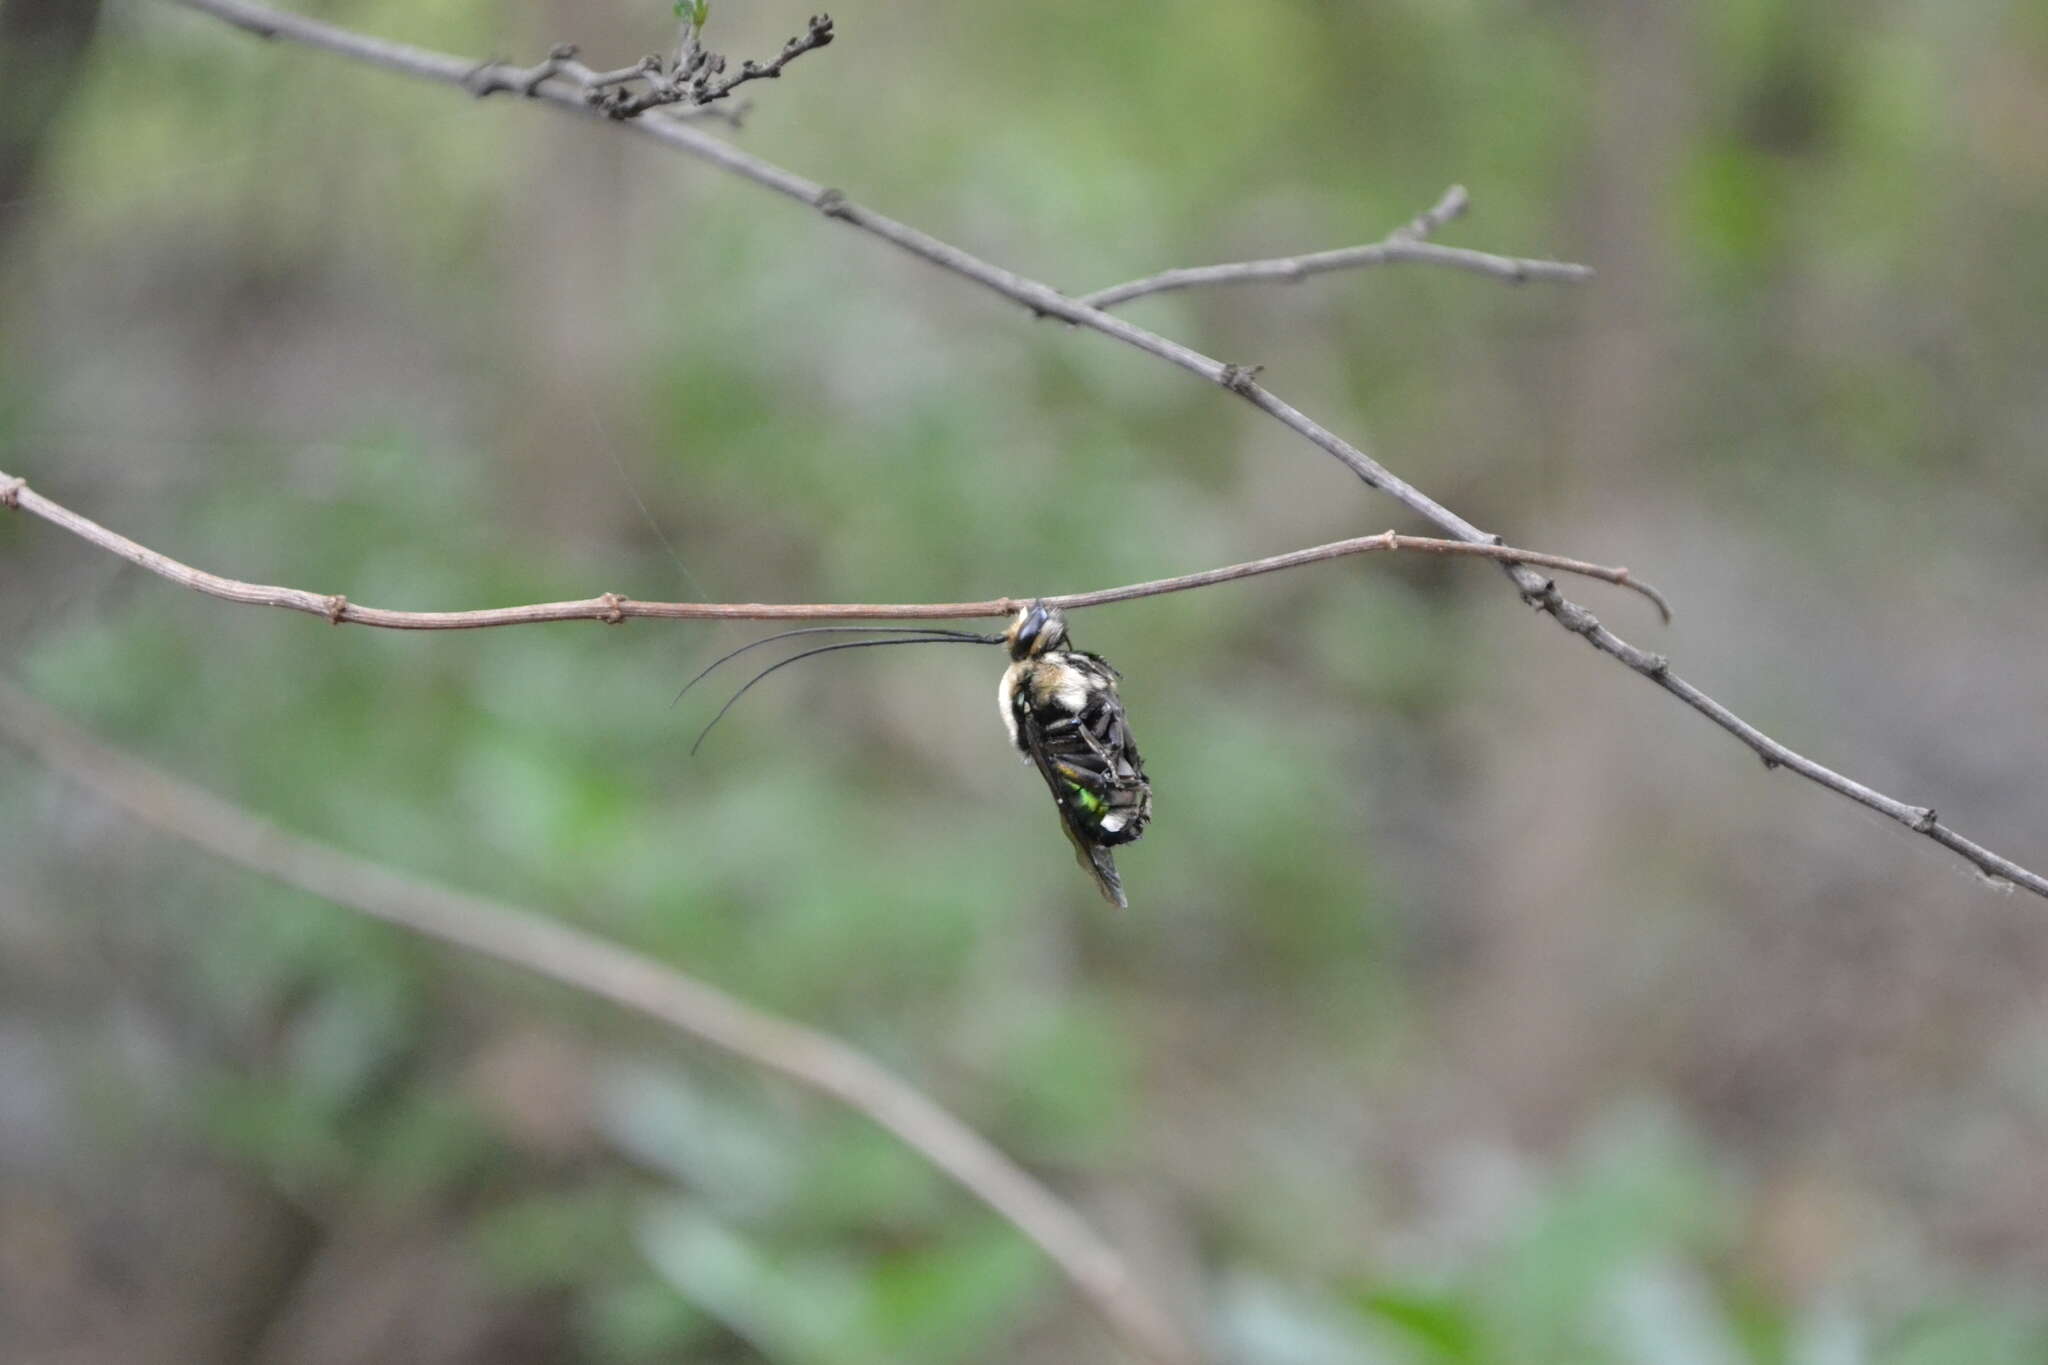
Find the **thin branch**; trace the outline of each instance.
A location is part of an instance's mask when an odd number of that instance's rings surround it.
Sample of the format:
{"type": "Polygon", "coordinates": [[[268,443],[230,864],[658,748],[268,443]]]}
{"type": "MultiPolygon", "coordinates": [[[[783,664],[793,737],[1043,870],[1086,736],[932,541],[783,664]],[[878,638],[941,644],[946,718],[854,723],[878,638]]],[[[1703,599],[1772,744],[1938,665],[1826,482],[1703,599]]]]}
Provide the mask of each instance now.
{"type": "Polygon", "coordinates": [[[11,685],[0,681],[0,732],[70,780],[144,822],[252,872],[409,932],[501,961],[617,1005],[844,1104],[891,1133],[1003,1218],[1047,1255],[1127,1348],[1158,1365],[1191,1365],[1197,1354],[1134,1278],[1124,1260],[1071,1207],[960,1120],[866,1054],[831,1035],[755,1009],[709,985],[642,954],[536,913],[432,883],[292,833],[95,739],[11,685]]]}
{"type": "MultiPolygon", "coordinates": [[[[37,493],[21,478],[0,473],[0,506],[29,512],[172,582],[213,597],[244,604],[276,607],[322,617],[331,623],[413,630],[473,629],[572,620],[595,620],[614,625],[633,618],[706,620],[857,619],[961,619],[1010,616],[1032,595],[952,603],[872,604],[782,604],[637,601],[611,592],[587,599],[468,611],[424,612],[365,607],[340,596],[226,578],[184,564],[106,528],[37,493]]],[[[1668,624],[1671,610],[1659,590],[1632,577],[1629,570],[1514,547],[1399,535],[1391,530],[1376,536],[1355,538],[1181,576],[1073,594],[1043,596],[1053,606],[1077,609],[1190,590],[1360,554],[1400,551],[1534,564],[1623,586],[1648,598],[1668,624]]]]}
{"type": "MultiPolygon", "coordinates": [[[[1001,267],[855,203],[840,191],[818,184],[657,112],[622,125],[815,209],[1022,305],[1040,316],[1054,316],[1119,340],[1233,392],[1347,467],[1366,485],[1383,492],[1461,541],[1495,544],[1495,538],[1448,509],[1256,382],[1257,366],[1227,364],[1001,267]]],[[[2048,879],[1985,849],[1937,822],[1933,809],[1899,801],[1819,764],[1769,737],[1670,671],[1666,659],[1625,642],[1531,568],[1509,563],[1504,567],[1521,595],[1572,633],[1686,703],[1750,747],[1771,769],[1782,767],[1923,834],[1984,871],[2048,898],[2048,879]]],[[[171,0],[267,38],[285,38],[409,75],[463,87],[476,66],[445,54],[373,38],[241,0],[171,0]]],[[[542,82],[533,97],[589,113],[580,91],[542,82]]]]}
{"type": "Polygon", "coordinates": [[[1547,260],[1515,258],[1434,244],[1424,240],[1440,226],[1461,214],[1469,201],[1463,187],[1453,185],[1434,208],[1373,244],[1286,257],[1172,269],[1081,296],[1076,301],[1102,310],[1151,294],[1217,285],[1262,282],[1298,282],[1320,273],[1396,263],[1419,263],[1466,270],[1516,284],[1532,281],[1581,282],[1595,274],[1589,266],[1547,260]]]}

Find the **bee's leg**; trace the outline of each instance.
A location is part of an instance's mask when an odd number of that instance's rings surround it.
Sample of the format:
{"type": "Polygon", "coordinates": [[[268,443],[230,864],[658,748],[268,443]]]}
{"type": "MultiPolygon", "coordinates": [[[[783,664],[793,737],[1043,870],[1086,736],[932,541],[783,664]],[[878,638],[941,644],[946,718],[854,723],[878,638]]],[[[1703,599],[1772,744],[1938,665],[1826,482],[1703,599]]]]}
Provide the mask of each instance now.
{"type": "Polygon", "coordinates": [[[1077,741],[1098,755],[1105,754],[1108,749],[1103,736],[1104,713],[1098,712],[1063,718],[1045,727],[1043,733],[1049,743],[1063,742],[1071,748],[1077,741]]]}
{"type": "Polygon", "coordinates": [[[1087,783],[1091,788],[1106,785],[1110,780],[1108,770],[1097,757],[1086,755],[1061,756],[1054,759],[1055,766],[1062,776],[1087,783]]]}
{"type": "Polygon", "coordinates": [[[1077,717],[1066,717],[1045,726],[1040,733],[1048,751],[1064,756],[1084,753],[1100,758],[1103,754],[1102,746],[1077,717]]]}

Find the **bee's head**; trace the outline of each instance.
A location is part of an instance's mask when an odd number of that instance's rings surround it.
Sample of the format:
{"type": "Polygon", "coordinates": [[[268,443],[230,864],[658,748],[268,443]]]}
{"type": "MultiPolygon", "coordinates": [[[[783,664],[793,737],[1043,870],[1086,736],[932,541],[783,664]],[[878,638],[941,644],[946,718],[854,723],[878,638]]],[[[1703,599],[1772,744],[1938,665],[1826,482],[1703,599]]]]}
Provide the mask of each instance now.
{"type": "Polygon", "coordinates": [[[1024,660],[1064,648],[1067,642],[1067,629],[1063,613],[1039,599],[1021,608],[1002,638],[1014,660],[1024,660]]]}

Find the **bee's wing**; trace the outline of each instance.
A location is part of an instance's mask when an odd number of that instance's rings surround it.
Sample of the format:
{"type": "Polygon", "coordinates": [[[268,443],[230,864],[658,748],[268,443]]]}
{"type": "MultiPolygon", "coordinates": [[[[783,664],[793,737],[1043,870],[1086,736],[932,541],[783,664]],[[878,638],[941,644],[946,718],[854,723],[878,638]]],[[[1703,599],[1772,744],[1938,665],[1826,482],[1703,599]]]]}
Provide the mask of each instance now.
{"type": "Polygon", "coordinates": [[[1060,813],[1063,830],[1075,850],[1078,862],[1092,877],[1105,899],[1120,909],[1129,907],[1111,851],[1102,841],[1098,822],[1109,801],[1109,771],[1102,765],[1115,756],[1102,753],[1101,745],[1069,721],[1061,734],[1050,737],[1036,716],[1027,710],[1020,718],[1019,734],[1025,748],[1048,787],[1060,813]]]}
{"type": "Polygon", "coordinates": [[[1091,875],[1104,898],[1118,909],[1128,909],[1128,901],[1123,889],[1119,872],[1109,849],[1095,846],[1083,848],[1077,844],[1077,858],[1091,875]]]}

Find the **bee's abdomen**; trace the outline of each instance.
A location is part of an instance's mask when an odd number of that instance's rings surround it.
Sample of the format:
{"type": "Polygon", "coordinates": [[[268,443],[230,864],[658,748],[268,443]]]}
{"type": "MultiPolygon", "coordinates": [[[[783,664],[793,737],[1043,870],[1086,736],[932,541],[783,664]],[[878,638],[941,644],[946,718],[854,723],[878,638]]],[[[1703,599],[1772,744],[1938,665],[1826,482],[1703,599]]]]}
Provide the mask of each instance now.
{"type": "Polygon", "coordinates": [[[1141,776],[1135,784],[1129,783],[1104,787],[1082,779],[1068,778],[1067,802],[1093,841],[1105,846],[1114,846],[1135,841],[1143,832],[1150,818],[1150,793],[1141,776]]]}
{"type": "Polygon", "coordinates": [[[1094,691],[1078,715],[1047,707],[1039,713],[1039,729],[1052,770],[1060,780],[1059,798],[1089,839],[1106,847],[1136,841],[1150,819],[1150,790],[1140,755],[1130,735],[1121,704],[1111,690],[1094,691]]]}

